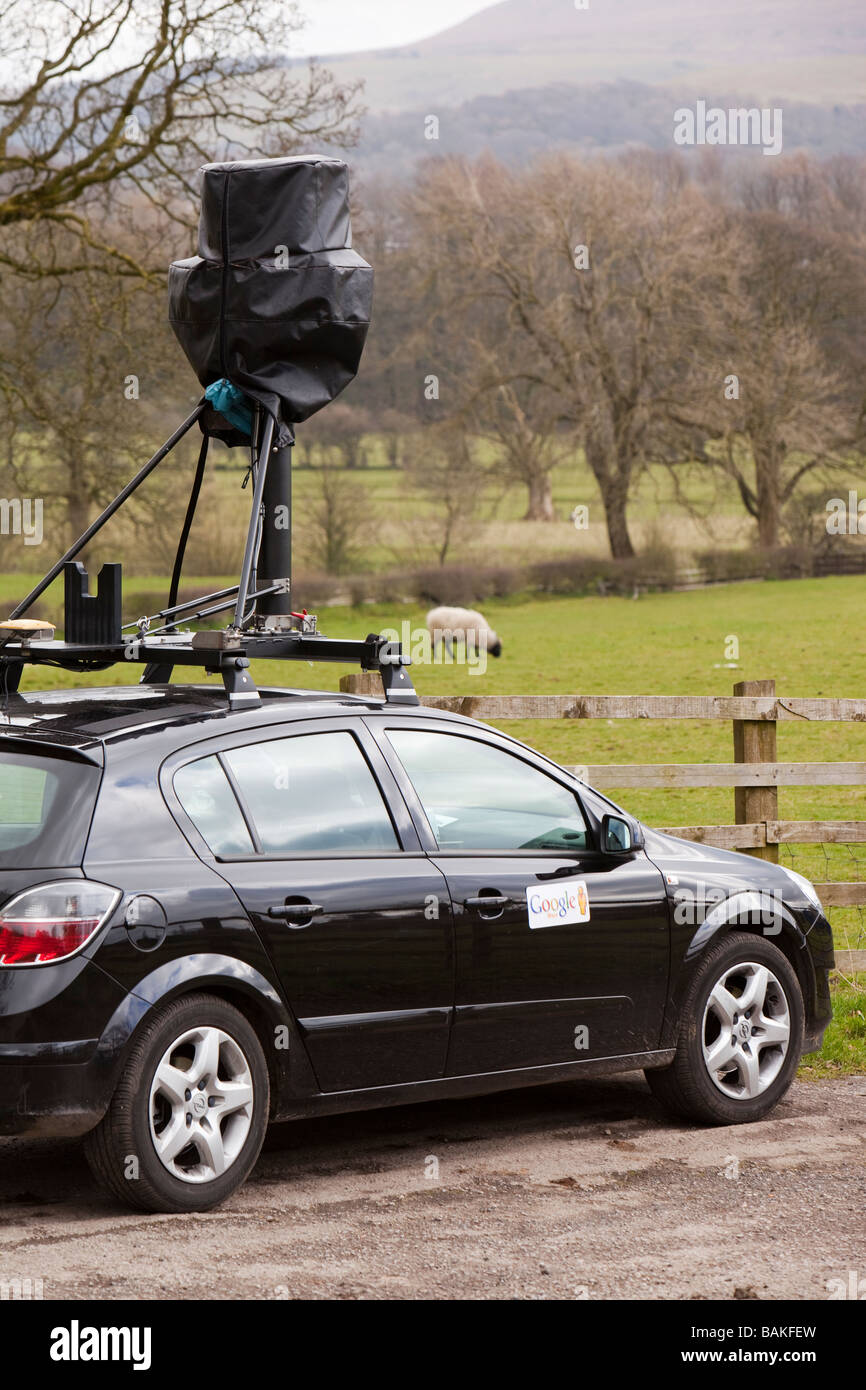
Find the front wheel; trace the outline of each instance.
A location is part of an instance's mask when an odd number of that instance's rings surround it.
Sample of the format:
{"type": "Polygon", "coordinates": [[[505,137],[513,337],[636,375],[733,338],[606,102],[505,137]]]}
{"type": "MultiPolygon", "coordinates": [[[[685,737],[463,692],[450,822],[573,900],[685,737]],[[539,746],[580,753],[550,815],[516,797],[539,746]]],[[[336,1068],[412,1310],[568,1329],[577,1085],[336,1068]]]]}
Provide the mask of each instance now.
{"type": "Polygon", "coordinates": [[[742,932],[730,932],[708,948],[687,991],[682,1008],[675,1060],[665,1069],[648,1069],[645,1076],[655,1096],[669,1109],[687,1118],[718,1124],[736,1124],[762,1119],[776,1104],[792,1083],[802,1050],[804,1031],[804,1005],[797,977],[784,954],[766,939],[742,932]]]}
{"type": "Polygon", "coordinates": [[[222,1202],[244,1182],[257,1158],[264,1138],[269,1108],[269,1079],[264,1055],[254,1028],[236,1008],[215,996],[197,993],[159,1008],[135,1039],[110,1106],[99,1127],[85,1138],[85,1154],[96,1179],[127,1203],[144,1210],[181,1213],[208,1210],[222,1202]]]}

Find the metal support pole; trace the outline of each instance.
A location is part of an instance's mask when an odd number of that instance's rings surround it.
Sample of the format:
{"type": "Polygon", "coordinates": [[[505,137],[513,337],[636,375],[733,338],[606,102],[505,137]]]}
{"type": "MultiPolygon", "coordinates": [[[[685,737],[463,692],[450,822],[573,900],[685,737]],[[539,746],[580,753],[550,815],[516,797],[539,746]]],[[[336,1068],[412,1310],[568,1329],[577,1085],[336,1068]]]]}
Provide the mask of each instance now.
{"type": "Polygon", "coordinates": [[[19,618],[61,573],[66,563],[73,560],[174,447],[195,423],[206,407],[202,401],[155,455],[151,458],[73,545],[56,563],[30,593],[11,613],[10,620],[19,618]]]}
{"type": "Polygon", "coordinates": [[[265,619],[287,617],[294,611],[291,590],[292,556],[292,445],[271,453],[263,496],[262,541],[258,567],[258,582],[260,587],[276,587],[277,591],[262,601],[259,611],[265,619]]]}
{"type": "Polygon", "coordinates": [[[274,419],[270,414],[266,414],[258,457],[258,463],[246,544],[235,611],[234,625],[239,628],[244,624],[251,576],[255,561],[258,539],[264,487],[268,472],[275,425],[274,419]]]}

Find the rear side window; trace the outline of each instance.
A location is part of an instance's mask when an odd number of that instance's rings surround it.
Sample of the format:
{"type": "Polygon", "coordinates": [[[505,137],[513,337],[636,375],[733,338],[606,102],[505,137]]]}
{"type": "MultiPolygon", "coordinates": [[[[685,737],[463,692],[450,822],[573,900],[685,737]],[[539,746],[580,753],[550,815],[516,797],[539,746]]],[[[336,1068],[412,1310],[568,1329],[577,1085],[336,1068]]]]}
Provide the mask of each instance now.
{"type": "Polygon", "coordinates": [[[353,735],[343,731],[290,737],[229,750],[224,756],[252,818],[265,853],[284,854],[396,851],[400,848],[387,808],[369,767],[353,735]]]}
{"type": "Polygon", "coordinates": [[[100,770],[93,765],[49,756],[4,751],[0,752],[0,866],[8,868],[41,867],[49,868],[76,865],[82,860],[99,784],[100,770]]]}
{"type": "Polygon", "coordinates": [[[254,846],[234,793],[216,756],[210,756],[185,765],[176,772],[173,781],[175,792],[185,811],[215,856],[244,855],[253,853],[254,846]]]}
{"type": "Polygon", "coordinates": [[[354,737],[346,731],[283,738],[240,747],[187,764],[174,773],[173,784],[178,800],[216,857],[255,854],[285,855],[396,851],[401,848],[380,790],[354,737]],[[259,840],[254,846],[248,823],[259,840]]]}

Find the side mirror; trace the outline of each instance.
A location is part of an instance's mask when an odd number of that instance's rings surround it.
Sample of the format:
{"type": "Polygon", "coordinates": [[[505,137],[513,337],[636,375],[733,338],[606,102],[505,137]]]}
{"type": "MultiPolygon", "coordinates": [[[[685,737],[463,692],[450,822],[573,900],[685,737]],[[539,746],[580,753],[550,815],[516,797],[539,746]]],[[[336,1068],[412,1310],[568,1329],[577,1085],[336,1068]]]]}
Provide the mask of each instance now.
{"type": "Polygon", "coordinates": [[[628,853],[636,847],[639,838],[632,824],[619,816],[607,813],[603,818],[601,832],[601,847],[604,852],[619,855],[628,853]]]}

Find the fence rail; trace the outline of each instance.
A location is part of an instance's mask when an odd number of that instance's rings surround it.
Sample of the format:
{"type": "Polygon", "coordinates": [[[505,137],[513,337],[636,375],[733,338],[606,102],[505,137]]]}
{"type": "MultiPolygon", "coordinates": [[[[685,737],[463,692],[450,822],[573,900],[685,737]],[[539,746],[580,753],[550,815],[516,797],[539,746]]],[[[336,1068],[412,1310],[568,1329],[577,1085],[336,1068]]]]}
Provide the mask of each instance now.
{"type": "MultiPolygon", "coordinates": [[[[428,706],[485,720],[520,719],[712,719],[726,721],[764,721],[772,723],[788,720],[866,722],[866,699],[836,699],[815,697],[737,696],[581,696],[555,695],[509,696],[470,695],[425,697],[423,703],[428,706]]],[[[767,684],[762,681],[742,684],[767,684]]]]}
{"type": "Polygon", "coordinates": [[[866,762],[841,762],[775,763],[626,764],[607,764],[570,767],[570,771],[600,789],[624,787],[643,789],[725,788],[760,786],[841,786],[866,785],[866,762]]]}

